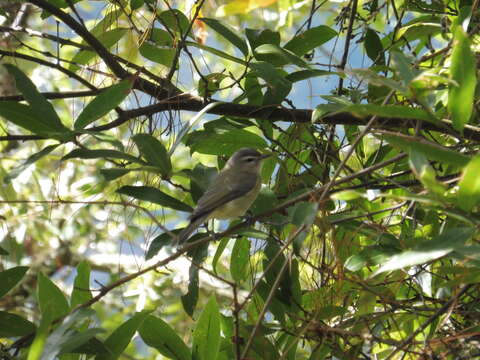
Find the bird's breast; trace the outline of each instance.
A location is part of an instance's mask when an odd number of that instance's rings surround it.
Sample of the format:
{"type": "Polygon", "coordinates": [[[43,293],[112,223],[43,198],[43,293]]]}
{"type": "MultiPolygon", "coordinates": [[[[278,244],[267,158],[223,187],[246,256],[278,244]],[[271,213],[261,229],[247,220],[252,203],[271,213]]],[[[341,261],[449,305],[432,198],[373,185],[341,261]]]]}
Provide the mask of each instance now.
{"type": "Polygon", "coordinates": [[[210,218],[223,219],[227,219],[244,215],[245,213],[250,207],[255,200],[260,190],[261,186],[261,179],[259,178],[254,188],[245,195],[233,200],[226,203],[213,211],[209,217],[210,218]]]}

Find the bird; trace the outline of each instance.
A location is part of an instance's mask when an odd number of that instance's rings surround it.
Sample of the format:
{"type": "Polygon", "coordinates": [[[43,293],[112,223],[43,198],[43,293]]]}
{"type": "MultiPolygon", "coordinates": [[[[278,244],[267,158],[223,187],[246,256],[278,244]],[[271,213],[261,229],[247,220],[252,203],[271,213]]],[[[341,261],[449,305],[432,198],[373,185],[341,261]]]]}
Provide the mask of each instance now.
{"type": "Polygon", "coordinates": [[[179,233],[177,244],[180,245],[187,241],[190,235],[202,224],[213,218],[218,219],[227,219],[242,216],[250,207],[257,197],[261,187],[261,175],[262,163],[264,159],[268,158],[271,154],[263,154],[252,148],[241,148],[231,156],[224,167],[216,176],[207,188],[205,192],[200,198],[194,210],[189,218],[190,221],[187,227],[179,233]]]}

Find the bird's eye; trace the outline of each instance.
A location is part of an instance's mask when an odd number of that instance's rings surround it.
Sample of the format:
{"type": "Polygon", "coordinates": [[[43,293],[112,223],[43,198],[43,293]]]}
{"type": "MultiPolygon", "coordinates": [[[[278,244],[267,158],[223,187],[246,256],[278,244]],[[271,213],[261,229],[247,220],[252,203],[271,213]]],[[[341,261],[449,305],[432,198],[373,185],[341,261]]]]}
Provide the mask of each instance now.
{"type": "Polygon", "coordinates": [[[246,160],[244,161],[248,162],[252,162],[256,159],[252,157],[248,157],[244,159],[246,160]]]}

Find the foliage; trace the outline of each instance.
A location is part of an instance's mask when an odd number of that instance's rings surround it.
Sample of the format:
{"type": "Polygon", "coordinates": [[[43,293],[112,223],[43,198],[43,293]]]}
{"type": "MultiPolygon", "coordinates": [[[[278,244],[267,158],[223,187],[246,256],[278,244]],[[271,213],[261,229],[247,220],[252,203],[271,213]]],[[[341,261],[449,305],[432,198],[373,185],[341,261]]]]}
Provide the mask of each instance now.
{"type": "Polygon", "coordinates": [[[149,0],[96,1],[34,0],[10,3],[1,9],[0,144],[0,194],[2,231],[0,245],[0,359],[115,359],[120,358],[219,359],[465,359],[477,356],[480,239],[479,129],[478,50],[480,46],[478,1],[371,0],[327,1],[256,0],[161,2],[149,0]],[[234,151],[246,146],[273,153],[262,169],[263,188],[247,219],[233,220],[228,228],[216,222],[208,233],[201,229],[184,247],[176,248],[175,239],[214,174],[234,151]]]}

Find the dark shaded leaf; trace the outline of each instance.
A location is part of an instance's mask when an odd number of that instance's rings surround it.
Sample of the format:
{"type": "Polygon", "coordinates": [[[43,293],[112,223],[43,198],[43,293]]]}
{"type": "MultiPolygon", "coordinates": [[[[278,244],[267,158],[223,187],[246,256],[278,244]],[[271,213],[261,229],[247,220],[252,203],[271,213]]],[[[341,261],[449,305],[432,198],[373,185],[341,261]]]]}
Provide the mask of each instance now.
{"type": "Polygon", "coordinates": [[[130,342],[136,332],[142,325],[151,312],[152,311],[143,311],[137,313],[132,317],[115,329],[113,333],[106,339],[104,344],[110,352],[108,355],[100,355],[96,357],[96,360],[111,360],[119,358],[119,357],[126,348],[130,342]]]}
{"type": "Polygon", "coordinates": [[[88,149],[74,149],[69,153],[62,158],[62,160],[66,160],[75,158],[84,159],[98,159],[98,158],[102,159],[106,158],[123,160],[136,163],[144,164],[144,162],[133,156],[117,150],[103,149],[96,149],[92,150],[88,149]]]}
{"type": "Polygon", "coordinates": [[[22,164],[13,169],[8,175],[4,177],[4,182],[9,182],[13,179],[14,179],[19,175],[26,169],[31,165],[45,156],[49,154],[59,146],[61,144],[56,144],[54,145],[50,145],[46,147],[37,153],[36,153],[32,155],[22,164]]]}
{"type": "Polygon", "coordinates": [[[171,176],[172,168],[171,160],[165,147],[158,139],[151,135],[147,134],[137,134],[132,138],[137,146],[142,156],[146,159],[148,163],[158,168],[163,176],[167,178],[171,176]]]}
{"type": "Polygon", "coordinates": [[[28,335],[34,333],[36,329],[35,325],[31,322],[18,315],[10,313],[4,311],[0,311],[0,337],[16,337],[28,335]]]}
{"type": "Polygon", "coordinates": [[[37,114],[37,121],[42,123],[45,127],[58,132],[68,132],[68,129],[64,127],[60,120],[60,119],[51,103],[39,92],[31,80],[20,70],[16,66],[9,64],[5,64],[4,66],[15,79],[16,87],[23,95],[29,104],[33,112],[37,114]]]}
{"type": "Polygon", "coordinates": [[[20,282],[29,268],[24,266],[18,266],[0,272],[0,299],[5,295],[20,282]]]}
{"type": "Polygon", "coordinates": [[[190,206],[186,204],[155,188],[147,186],[124,186],[117,190],[117,193],[130,196],[140,200],[151,202],[159,205],[178,210],[188,212],[192,212],[193,210],[190,206]]]}
{"type": "Polygon", "coordinates": [[[367,55],[374,63],[383,65],[385,62],[385,58],[383,46],[381,41],[378,35],[373,29],[367,28],[364,41],[364,45],[367,55]]]}

